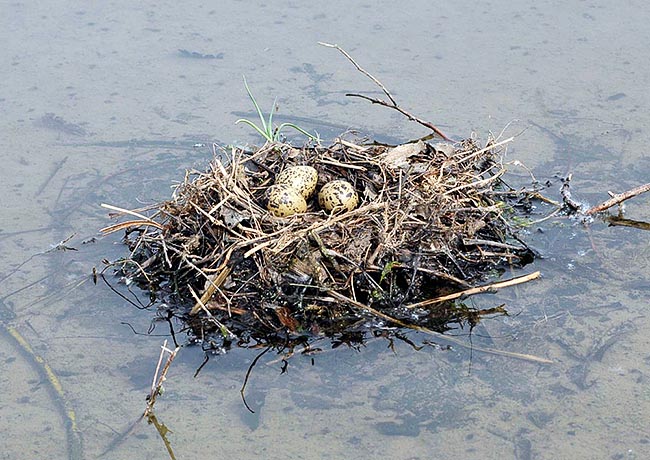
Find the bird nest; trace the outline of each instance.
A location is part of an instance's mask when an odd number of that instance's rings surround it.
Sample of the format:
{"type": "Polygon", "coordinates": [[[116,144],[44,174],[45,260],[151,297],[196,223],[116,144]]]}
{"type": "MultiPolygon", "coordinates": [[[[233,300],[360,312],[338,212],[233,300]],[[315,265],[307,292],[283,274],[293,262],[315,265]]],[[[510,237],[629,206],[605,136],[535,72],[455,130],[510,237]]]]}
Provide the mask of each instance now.
{"type": "Polygon", "coordinates": [[[526,197],[506,186],[502,179],[505,169],[501,159],[505,143],[490,139],[485,146],[471,138],[457,143],[428,143],[420,141],[394,147],[337,139],[333,145],[298,148],[275,142],[253,151],[234,147],[217,151],[206,172],[189,171],[170,199],[154,207],[151,217],[130,210],[138,219],[111,226],[106,231],[126,229],[125,240],[132,252],[118,264],[121,275],[152,291],[164,316],[179,318],[191,339],[202,342],[207,348],[225,350],[234,342],[288,346],[308,343],[312,337],[326,336],[341,342],[357,343],[368,334],[382,334],[405,327],[440,333],[457,324],[475,323],[481,316],[501,311],[496,309],[477,311],[449,299],[461,297],[449,294],[469,289],[508,266],[520,266],[534,259],[532,251],[518,238],[511,218],[517,215],[517,204],[526,197]],[[330,181],[343,179],[352,184],[359,198],[358,207],[325,212],[314,196],[307,201],[307,212],[277,218],[267,210],[268,190],[282,170],[295,165],[309,165],[318,171],[318,189],[330,181]]]}

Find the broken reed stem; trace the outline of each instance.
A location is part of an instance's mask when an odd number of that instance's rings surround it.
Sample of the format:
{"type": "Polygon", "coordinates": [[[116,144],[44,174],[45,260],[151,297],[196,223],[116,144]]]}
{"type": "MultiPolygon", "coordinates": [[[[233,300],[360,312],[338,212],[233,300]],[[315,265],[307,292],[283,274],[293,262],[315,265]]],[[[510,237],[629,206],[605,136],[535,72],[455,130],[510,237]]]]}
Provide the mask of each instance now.
{"type": "Polygon", "coordinates": [[[331,44],[323,42],[317,42],[321,45],[327,47],[336,49],[344,55],[356,68],[359,71],[373,81],[384,93],[389,98],[390,102],[381,99],[369,97],[361,94],[349,93],[345,96],[352,97],[358,97],[383,106],[396,110],[406,116],[410,121],[414,121],[430,129],[436,134],[444,140],[448,141],[450,140],[441,130],[431,123],[421,119],[401,108],[386,87],[375,77],[360,66],[352,57],[352,56],[337,44],[331,44]]]}
{"type": "Polygon", "coordinates": [[[135,211],[122,208],[104,203],[101,203],[100,206],[107,209],[118,212],[118,215],[127,214],[138,218],[139,219],[123,222],[100,229],[100,232],[104,234],[108,234],[131,227],[148,226],[152,226],[160,230],[163,228],[159,223],[146,216],[135,211]]]}
{"type": "Polygon", "coordinates": [[[591,215],[608,209],[629,199],[639,195],[646,192],[650,191],[650,183],[649,183],[639,186],[620,194],[615,194],[609,199],[598,205],[592,207],[585,211],[585,215],[591,215]]]}
{"type": "MultiPolygon", "coordinates": [[[[111,205],[105,203],[101,203],[100,206],[107,209],[118,212],[120,214],[126,214],[131,215],[138,218],[142,220],[147,220],[145,221],[154,222],[150,218],[134,210],[130,210],[111,205]]],[[[145,210],[152,208],[143,208],[145,210]]]]}
{"type": "Polygon", "coordinates": [[[153,381],[146,408],[143,414],[143,417],[147,417],[153,412],[153,408],[157,398],[162,392],[163,383],[165,382],[167,373],[172,362],[181,348],[177,347],[173,350],[167,348],[167,341],[166,339],[161,347],[161,352],[153,381]],[[167,360],[160,374],[158,374],[158,370],[159,370],[165,353],[169,353],[167,360]]]}

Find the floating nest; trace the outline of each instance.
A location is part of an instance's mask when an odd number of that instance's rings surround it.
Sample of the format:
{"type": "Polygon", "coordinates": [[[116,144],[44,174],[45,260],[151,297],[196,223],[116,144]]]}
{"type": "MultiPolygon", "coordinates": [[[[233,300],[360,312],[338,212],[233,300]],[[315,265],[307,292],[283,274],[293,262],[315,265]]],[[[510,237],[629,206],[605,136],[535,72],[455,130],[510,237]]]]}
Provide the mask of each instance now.
{"type": "Polygon", "coordinates": [[[206,171],[189,171],[170,199],[154,207],[151,217],[129,211],[140,218],[110,227],[105,231],[126,230],[125,240],[132,253],[117,263],[121,275],[152,292],[162,315],[180,319],[191,340],[202,342],[207,349],[226,350],[233,344],[266,345],[292,349],[297,344],[308,345],[313,338],[327,336],[337,343],[360,343],[370,334],[396,336],[405,327],[441,333],[455,327],[475,324],[482,315],[503,312],[499,309],[472,310],[448,294],[469,289],[510,267],[523,265],[533,260],[535,254],[518,238],[513,219],[521,214],[528,197],[504,184],[503,144],[492,139],[482,146],[473,138],[456,143],[413,142],[395,147],[337,139],[333,145],[298,148],[276,142],[253,151],[234,147],[215,151],[215,157],[206,171]],[[318,189],[330,181],[343,179],[352,184],[360,199],[357,208],[329,213],[320,208],[316,196],[307,201],[307,212],[277,218],[267,210],[268,190],[283,169],[306,164],[318,171],[318,189]]]}

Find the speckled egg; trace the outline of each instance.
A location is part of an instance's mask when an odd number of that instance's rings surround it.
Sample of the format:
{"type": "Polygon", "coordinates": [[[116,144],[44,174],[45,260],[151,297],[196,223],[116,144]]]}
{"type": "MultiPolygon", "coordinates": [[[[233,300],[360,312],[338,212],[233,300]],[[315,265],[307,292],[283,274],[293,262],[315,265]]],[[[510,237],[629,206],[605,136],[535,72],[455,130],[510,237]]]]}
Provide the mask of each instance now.
{"type": "Polygon", "coordinates": [[[344,180],[335,180],[324,185],[321,189],[318,195],[318,199],[320,206],[328,212],[332,212],[334,210],[343,210],[352,211],[359,204],[359,197],[352,184],[344,180]]]}
{"type": "Polygon", "coordinates": [[[287,217],[295,214],[307,212],[307,205],[305,200],[301,193],[295,189],[286,185],[275,185],[269,188],[267,210],[276,217],[287,217]]]}
{"type": "Polygon", "coordinates": [[[315,191],[318,179],[318,173],[312,166],[294,166],[285,169],[276,177],[276,184],[281,185],[286,185],[300,192],[305,199],[308,199],[315,191]]]}

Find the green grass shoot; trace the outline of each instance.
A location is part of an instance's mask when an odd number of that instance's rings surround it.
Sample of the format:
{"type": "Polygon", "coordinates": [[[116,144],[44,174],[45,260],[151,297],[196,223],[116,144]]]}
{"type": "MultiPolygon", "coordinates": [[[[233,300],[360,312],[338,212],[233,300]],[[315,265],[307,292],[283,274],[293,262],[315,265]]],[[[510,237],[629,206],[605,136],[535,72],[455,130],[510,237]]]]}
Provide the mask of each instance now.
{"type": "Polygon", "coordinates": [[[274,101],[273,106],[268,116],[268,120],[266,120],[264,114],[252,93],[248,85],[245,76],[244,79],[244,83],[247,93],[253,104],[260,120],[260,124],[258,125],[247,119],[238,119],[235,124],[244,123],[251,127],[266,139],[266,141],[271,143],[278,142],[280,139],[282,130],[285,128],[291,128],[299,132],[314,141],[319,142],[320,138],[316,135],[312,135],[305,130],[294,124],[285,122],[276,127],[273,126],[273,116],[276,108],[277,98],[274,101]]]}

